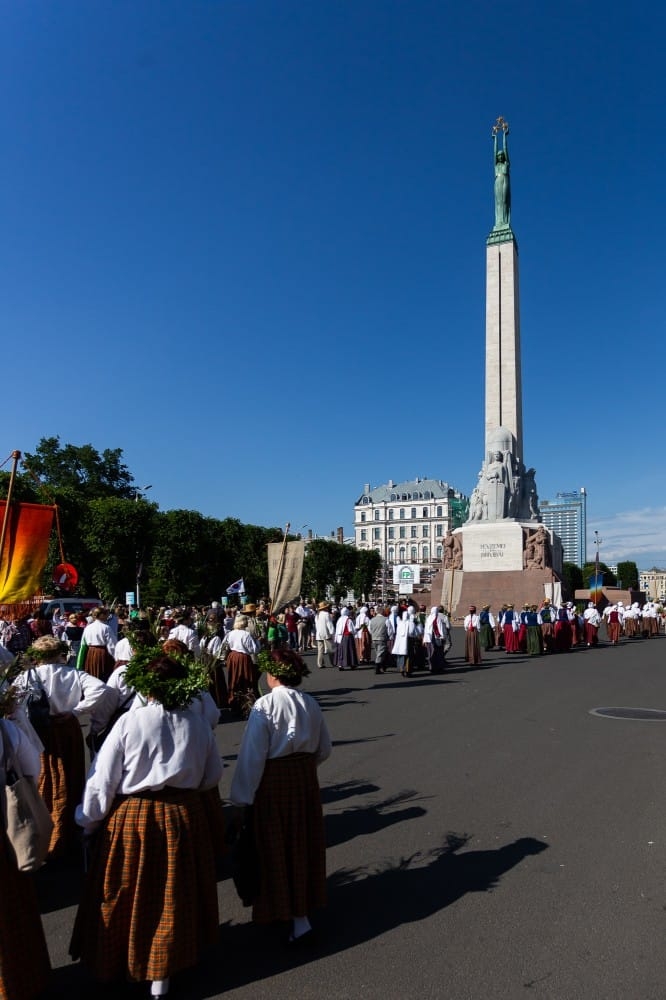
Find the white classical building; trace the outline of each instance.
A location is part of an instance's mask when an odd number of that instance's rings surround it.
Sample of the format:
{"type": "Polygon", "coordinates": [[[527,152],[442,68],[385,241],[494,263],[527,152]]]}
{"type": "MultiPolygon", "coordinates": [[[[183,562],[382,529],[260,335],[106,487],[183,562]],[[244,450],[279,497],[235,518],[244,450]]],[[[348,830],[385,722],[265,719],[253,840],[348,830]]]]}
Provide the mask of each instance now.
{"type": "Polygon", "coordinates": [[[391,481],[384,485],[373,488],[366,484],[363,492],[354,505],[354,522],[355,544],[358,549],[374,549],[380,553],[385,567],[404,563],[419,564],[426,569],[438,569],[442,559],[443,541],[447,531],[461,525],[467,517],[470,499],[441,480],[416,478],[415,480],[398,483],[391,481]]]}

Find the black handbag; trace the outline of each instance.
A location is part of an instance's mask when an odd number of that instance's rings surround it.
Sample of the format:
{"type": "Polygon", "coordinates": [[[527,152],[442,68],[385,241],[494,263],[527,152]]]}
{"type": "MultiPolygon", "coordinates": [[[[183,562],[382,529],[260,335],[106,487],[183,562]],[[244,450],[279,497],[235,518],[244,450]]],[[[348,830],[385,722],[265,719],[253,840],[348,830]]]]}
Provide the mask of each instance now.
{"type": "Polygon", "coordinates": [[[252,807],[248,806],[245,810],[245,818],[234,843],[232,861],[232,877],[236,891],[243,905],[248,906],[252,905],[259,894],[260,880],[260,872],[259,859],[254,834],[254,827],[252,815],[252,807]]]}

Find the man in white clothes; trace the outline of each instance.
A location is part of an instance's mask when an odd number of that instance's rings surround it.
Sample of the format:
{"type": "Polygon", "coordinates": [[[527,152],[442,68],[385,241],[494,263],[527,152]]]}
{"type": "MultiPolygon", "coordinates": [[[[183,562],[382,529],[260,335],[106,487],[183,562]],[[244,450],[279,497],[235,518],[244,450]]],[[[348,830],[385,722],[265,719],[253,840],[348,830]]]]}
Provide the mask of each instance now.
{"type": "Polygon", "coordinates": [[[318,604],[315,620],[315,636],[317,651],[317,664],[318,668],[333,667],[333,662],[332,656],[334,647],[334,639],[335,629],[330,611],[330,605],[325,601],[318,604]]]}
{"type": "Polygon", "coordinates": [[[198,637],[195,631],[192,627],[192,616],[190,610],[185,610],[176,614],[176,624],[169,632],[168,639],[176,639],[184,643],[191,652],[198,658],[200,651],[200,645],[198,637]]]}

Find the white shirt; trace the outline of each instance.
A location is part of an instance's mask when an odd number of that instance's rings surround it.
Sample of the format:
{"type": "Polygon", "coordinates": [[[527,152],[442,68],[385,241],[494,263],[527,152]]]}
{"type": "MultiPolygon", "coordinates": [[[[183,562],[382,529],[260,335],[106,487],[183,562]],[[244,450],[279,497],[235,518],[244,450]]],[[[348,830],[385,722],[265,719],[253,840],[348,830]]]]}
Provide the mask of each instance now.
{"type": "Polygon", "coordinates": [[[416,630],[414,623],[414,619],[405,612],[397,624],[393,643],[392,652],[395,655],[408,655],[408,641],[409,637],[414,635],[416,630]]]}
{"type": "Polygon", "coordinates": [[[241,744],[229,798],[235,805],[248,805],[252,803],[263,774],[266,760],[287,756],[294,753],[314,753],[318,764],[327,759],[331,752],[331,739],[319,705],[312,696],[296,689],[279,684],[256,701],[250,713],[241,744]]]}
{"type": "Polygon", "coordinates": [[[50,707],[50,714],[73,713],[78,716],[90,714],[101,724],[106,722],[116,708],[117,696],[115,692],[110,690],[105,683],[89,674],[74,667],[62,664],[43,664],[22,672],[14,682],[19,691],[26,694],[31,687],[29,675],[34,670],[46,693],[50,707]]]}
{"type": "Polygon", "coordinates": [[[130,661],[133,655],[133,651],[128,638],[122,638],[116,645],[114,657],[116,662],[123,661],[126,663],[130,661]]]}
{"type": "Polygon", "coordinates": [[[110,655],[114,657],[115,651],[115,641],[112,631],[106,623],[98,620],[93,620],[84,628],[82,636],[82,642],[89,646],[105,646],[110,655]]]}
{"type": "Polygon", "coordinates": [[[176,639],[184,643],[191,652],[198,657],[200,647],[198,638],[196,633],[193,629],[181,624],[176,626],[169,631],[168,639],[176,639]]]}
{"type": "Polygon", "coordinates": [[[356,630],[353,622],[348,615],[341,615],[336,624],[335,629],[335,642],[339,644],[346,633],[352,636],[356,636],[356,630]]]}
{"type": "MultiPolygon", "coordinates": [[[[16,723],[8,719],[2,719],[1,725],[7,740],[9,752],[12,760],[16,760],[23,774],[37,778],[40,772],[41,764],[39,748],[29,741],[16,723]]],[[[5,772],[7,763],[4,758],[4,741],[0,736],[0,768],[5,772]]]]}
{"type": "Polygon", "coordinates": [[[329,612],[325,610],[322,610],[317,613],[315,621],[315,638],[319,641],[328,640],[332,638],[335,632],[333,624],[332,618],[329,612]]]}
{"type": "Polygon", "coordinates": [[[478,615],[469,613],[465,616],[464,623],[464,627],[465,631],[469,631],[480,630],[480,619],[478,615]]]}
{"type": "Polygon", "coordinates": [[[96,756],[89,772],[82,803],[76,809],[75,820],[87,832],[92,832],[109,812],[117,794],[129,795],[143,791],[162,789],[166,786],[184,789],[210,789],[217,785],[222,775],[223,765],[212,730],[203,717],[189,707],[168,711],[159,702],[149,701],[118,719],[96,756]]]}
{"type": "Polygon", "coordinates": [[[240,652],[246,654],[253,655],[259,652],[260,644],[247,630],[233,628],[226,637],[230,651],[240,652]]]}

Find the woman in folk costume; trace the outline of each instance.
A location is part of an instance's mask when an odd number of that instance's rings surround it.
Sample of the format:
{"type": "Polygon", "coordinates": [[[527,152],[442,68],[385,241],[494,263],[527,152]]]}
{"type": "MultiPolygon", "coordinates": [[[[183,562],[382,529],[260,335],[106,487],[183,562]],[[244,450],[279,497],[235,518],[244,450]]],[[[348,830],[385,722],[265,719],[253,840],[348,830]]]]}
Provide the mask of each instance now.
{"type": "Polygon", "coordinates": [[[214,848],[203,802],[205,791],[216,788],[224,767],[209,723],[189,705],[206,685],[205,669],[193,660],[176,659],[157,649],[146,649],[134,657],[127,669],[127,682],[144,701],[119,719],[94,761],[76,817],[86,835],[97,834],[70,945],[71,957],[81,960],[101,983],[119,980],[150,981],[152,997],[167,995],[171,976],[196,964],[204,950],[217,944],[218,916],[214,848]]]}
{"type": "Polygon", "coordinates": [[[226,659],[228,695],[228,704],[232,712],[238,716],[245,715],[259,694],[258,684],[259,672],[253,658],[259,651],[261,643],[248,632],[248,617],[240,613],[235,619],[232,630],[228,634],[226,638],[229,649],[226,659]]]}
{"type": "MultiPolygon", "coordinates": [[[[0,1000],[32,1000],[42,994],[47,987],[50,975],[50,963],[32,874],[19,872],[14,854],[5,832],[4,824],[0,824],[0,966],[0,1000]]],[[[0,784],[5,784],[7,768],[16,761],[23,774],[37,778],[40,770],[39,750],[28,740],[20,728],[3,715],[13,712],[14,706],[12,689],[5,689],[0,707],[0,784]]]]}
{"type": "Polygon", "coordinates": [[[313,697],[297,690],[309,670],[300,656],[293,650],[282,648],[262,652],[259,658],[261,669],[265,672],[270,692],[255,703],[250,714],[240,748],[230,793],[231,800],[241,811],[252,805],[252,822],[260,869],[259,889],[253,905],[253,918],[257,923],[284,922],[290,925],[289,942],[295,945],[312,933],[309,916],[326,902],[325,837],[317,768],[331,754],[331,741],[320,707],[313,697]]]}
{"type": "Polygon", "coordinates": [[[549,653],[554,651],[554,631],[555,611],[551,604],[550,600],[546,598],[543,603],[541,610],[541,621],[542,643],[544,652],[549,653]]]}
{"type": "Polygon", "coordinates": [[[91,612],[92,620],[84,629],[81,639],[81,644],[77,658],[77,667],[84,670],[89,674],[105,682],[114,668],[116,642],[111,628],[107,623],[109,612],[104,608],[93,608],[91,612]]]}
{"type": "Polygon", "coordinates": [[[566,652],[570,651],[572,643],[572,626],[570,621],[568,611],[566,607],[561,607],[558,609],[554,629],[554,642],[556,652],[566,652]]]}
{"type": "Polygon", "coordinates": [[[481,625],[479,638],[482,651],[488,651],[493,649],[495,645],[495,620],[490,609],[490,605],[486,605],[482,609],[479,616],[481,625]]]}
{"type": "Polygon", "coordinates": [[[442,674],[445,667],[446,644],[450,641],[450,625],[447,617],[443,614],[438,606],[432,606],[424,625],[423,641],[426,652],[426,659],[429,671],[434,674],[442,674]]]}
{"type": "Polygon", "coordinates": [[[43,725],[36,728],[43,747],[38,788],[49,810],[54,824],[49,847],[49,858],[60,856],[78,843],[73,815],[82,793],[85,780],[85,764],[84,741],[80,723],[80,717],[91,716],[91,726],[98,728],[105,725],[117,707],[117,694],[98,679],[67,664],[68,645],[52,636],[43,636],[36,640],[26,653],[32,664],[18,676],[15,682],[19,699],[27,703],[28,697],[44,693],[49,713],[44,713],[43,725]]]}
{"type": "Polygon", "coordinates": [[[598,634],[599,626],[601,622],[601,618],[593,602],[589,601],[587,607],[583,613],[584,623],[584,634],[586,645],[590,647],[598,644],[598,634]]]}
{"type": "Polygon", "coordinates": [[[482,660],[479,636],[480,624],[480,618],[476,611],[476,607],[472,604],[464,620],[465,642],[465,661],[472,664],[480,664],[482,660]]]}
{"type": "Polygon", "coordinates": [[[622,624],[620,611],[618,609],[618,604],[613,604],[608,614],[607,625],[608,637],[611,645],[618,645],[620,637],[621,625],[622,624]]]}
{"type": "Polygon", "coordinates": [[[368,628],[370,620],[368,612],[368,607],[364,605],[361,608],[355,620],[356,637],[355,639],[357,658],[361,664],[365,664],[370,663],[372,652],[372,643],[370,634],[368,628]]]}
{"type": "Polygon", "coordinates": [[[527,634],[526,639],[526,645],[527,651],[530,656],[539,655],[543,652],[541,625],[541,620],[537,605],[533,605],[528,608],[525,617],[527,634]]]}
{"type": "Polygon", "coordinates": [[[392,651],[396,667],[404,678],[411,674],[411,666],[409,660],[409,644],[410,640],[415,634],[414,616],[405,609],[397,623],[395,635],[393,642],[392,651]]]}
{"type": "Polygon", "coordinates": [[[224,670],[226,653],[225,634],[223,622],[215,617],[206,621],[205,632],[200,641],[199,652],[199,658],[208,670],[210,678],[210,693],[217,705],[219,710],[227,710],[229,701],[228,690],[224,670]]]}
{"type": "Polygon", "coordinates": [[[348,607],[343,607],[335,628],[336,658],[336,664],[341,671],[347,669],[356,669],[358,662],[355,642],[356,634],[355,626],[351,619],[348,607]]]}
{"type": "Polygon", "coordinates": [[[518,647],[518,651],[523,652],[527,652],[527,616],[529,609],[529,605],[525,604],[521,610],[519,618],[519,626],[517,638],[518,647]]]}
{"type": "Polygon", "coordinates": [[[515,653],[519,651],[517,638],[518,630],[518,619],[513,604],[509,604],[503,614],[501,621],[504,637],[505,653],[515,653]]]}

